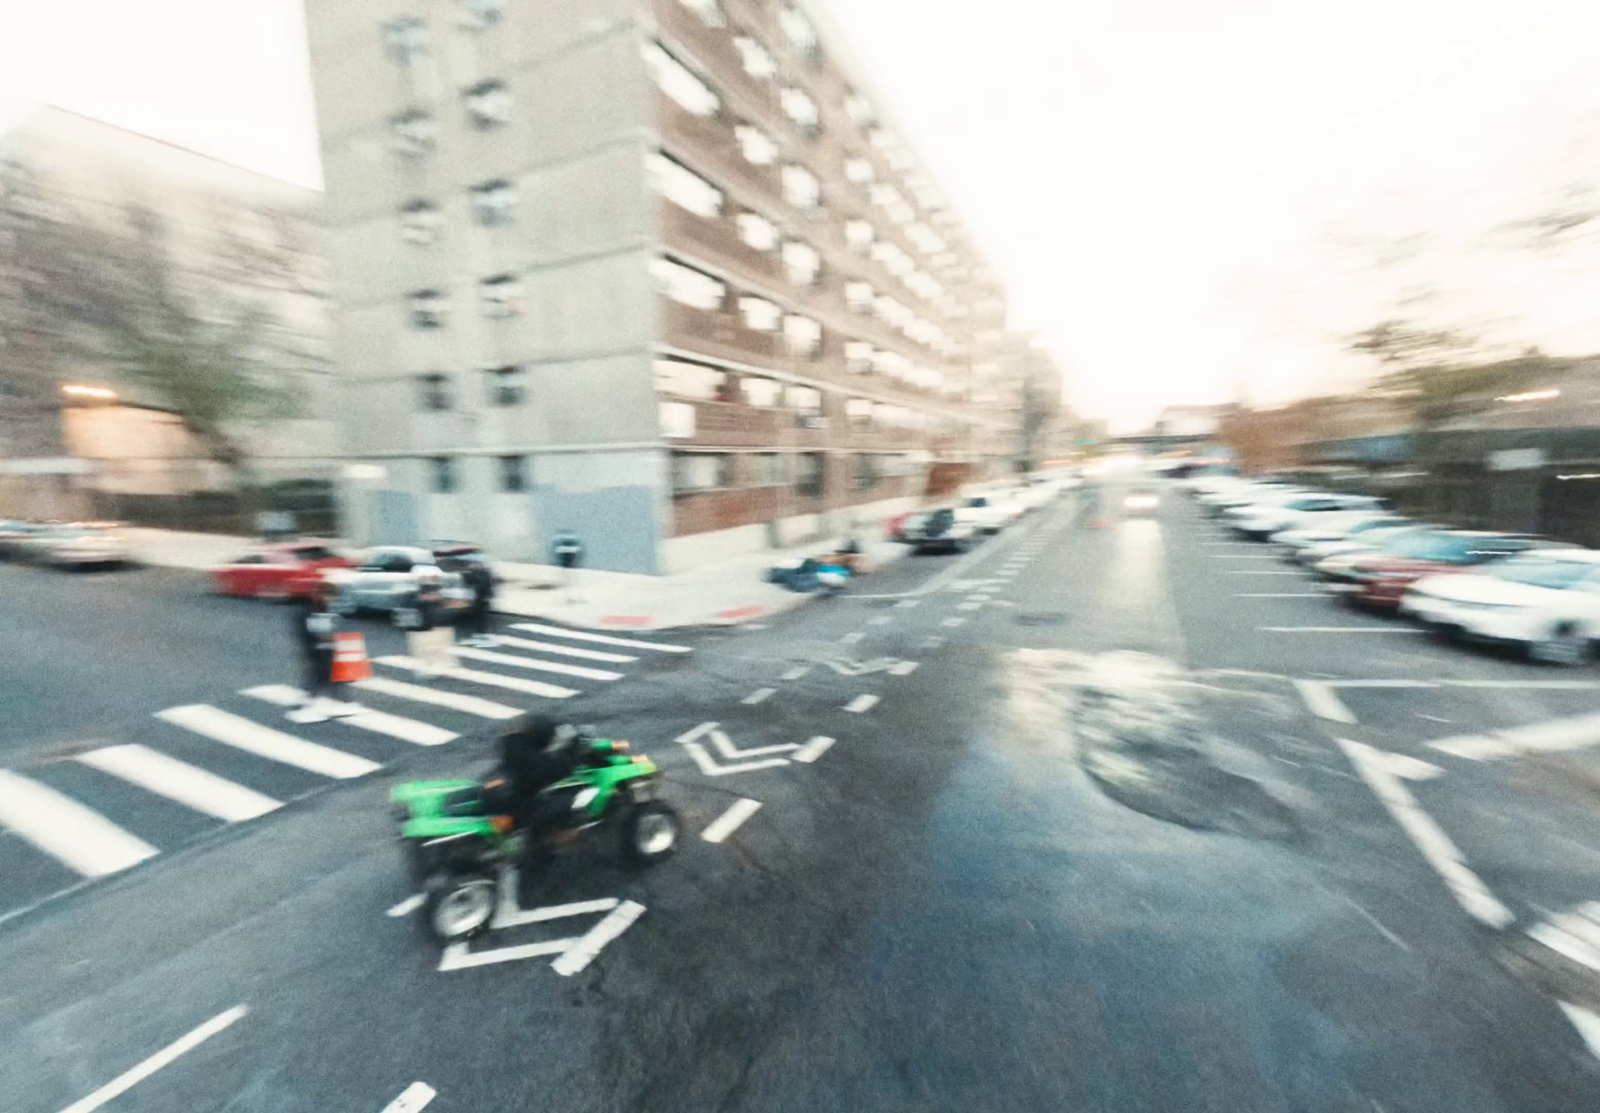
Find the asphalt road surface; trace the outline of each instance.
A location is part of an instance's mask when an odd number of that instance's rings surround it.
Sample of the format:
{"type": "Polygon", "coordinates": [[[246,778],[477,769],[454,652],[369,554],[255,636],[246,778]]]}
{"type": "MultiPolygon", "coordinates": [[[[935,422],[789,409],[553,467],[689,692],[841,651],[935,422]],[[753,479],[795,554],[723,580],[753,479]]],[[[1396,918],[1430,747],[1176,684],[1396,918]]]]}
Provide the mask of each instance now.
{"type": "Polygon", "coordinates": [[[295,678],[286,612],[267,604],[210,598],[196,578],[152,571],[84,577],[0,565],[0,1109],[22,1113],[364,1111],[1168,1111],[1364,1113],[1600,1110],[1600,968],[1600,692],[1600,671],[1534,668],[1503,653],[1466,649],[1340,604],[1266,546],[1236,543],[1174,490],[1148,515],[1128,517],[1115,487],[1047,508],[966,556],[912,558],[764,625],[595,639],[573,630],[501,628],[507,640],[445,680],[418,681],[392,631],[368,628],[380,684],[359,694],[369,719],[294,726],[277,703],[295,678]],[[421,925],[397,854],[385,796],[396,781],[480,771],[501,714],[539,706],[628,739],[661,763],[687,835],[677,856],[644,875],[623,869],[608,845],[582,845],[521,885],[518,910],[549,909],[445,957],[421,925]]]}

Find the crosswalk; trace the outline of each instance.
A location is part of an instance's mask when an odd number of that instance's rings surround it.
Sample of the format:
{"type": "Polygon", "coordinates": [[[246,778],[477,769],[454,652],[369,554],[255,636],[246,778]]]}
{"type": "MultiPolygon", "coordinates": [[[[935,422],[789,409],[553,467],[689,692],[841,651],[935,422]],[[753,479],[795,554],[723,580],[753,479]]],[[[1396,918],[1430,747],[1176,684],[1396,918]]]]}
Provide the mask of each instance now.
{"type": "Polygon", "coordinates": [[[305,694],[289,684],[265,683],[202,702],[153,710],[149,723],[130,725],[128,735],[27,769],[0,769],[0,918],[90,878],[121,872],[218,827],[257,819],[326,784],[365,777],[414,748],[444,746],[464,734],[581,692],[616,682],[650,657],[690,653],[690,646],[574,630],[541,623],[519,623],[510,633],[473,647],[457,647],[455,667],[437,669],[407,656],[378,656],[372,677],[349,686],[361,708],[326,721],[290,721],[284,712],[301,706],[305,694]]]}

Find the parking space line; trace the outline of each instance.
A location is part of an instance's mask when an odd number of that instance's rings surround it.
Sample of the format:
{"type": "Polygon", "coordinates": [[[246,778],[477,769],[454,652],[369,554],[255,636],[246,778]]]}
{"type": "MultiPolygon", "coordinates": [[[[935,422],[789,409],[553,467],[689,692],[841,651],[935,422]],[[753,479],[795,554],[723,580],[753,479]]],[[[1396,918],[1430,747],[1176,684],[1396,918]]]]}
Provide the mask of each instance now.
{"type": "Polygon", "coordinates": [[[1320,718],[1338,723],[1351,724],[1358,722],[1356,718],[1339,698],[1332,687],[1321,681],[1296,679],[1292,681],[1309,709],[1320,718]]]}
{"type": "Polygon", "coordinates": [[[853,713],[864,713],[874,707],[879,701],[880,697],[874,694],[868,694],[864,693],[855,697],[844,706],[843,710],[853,713]]]}
{"type": "Polygon", "coordinates": [[[234,822],[256,818],[280,807],[281,802],[203,769],[142,745],[126,744],[99,749],[78,755],[78,761],[220,820],[234,822]]]}
{"type": "Polygon", "coordinates": [[[92,877],[118,872],[157,855],[157,849],[89,808],[43,784],[5,770],[0,770],[0,826],[13,832],[28,843],[83,876],[92,877]]]}
{"type": "Polygon", "coordinates": [[[330,777],[344,779],[359,777],[378,770],[382,766],[363,757],[307,741],[208,705],[197,704],[171,708],[155,713],[157,718],[235,748],[268,759],[330,777]]]}
{"type": "Polygon", "coordinates": [[[60,1113],[92,1113],[175,1061],[182,1056],[231,1026],[247,1014],[247,1007],[240,1004],[207,1021],[127,1071],[95,1092],[65,1108],[60,1113]]]}
{"type": "Polygon", "coordinates": [[[420,1113],[437,1095],[435,1090],[423,1082],[418,1081],[413,1083],[385,1108],[381,1113],[420,1113]]]}
{"type": "Polygon", "coordinates": [[[704,829],[701,835],[703,840],[712,843],[721,843],[762,807],[760,802],[752,799],[742,798],[733,803],[726,811],[704,829]]]}
{"type": "Polygon", "coordinates": [[[530,632],[599,644],[667,653],[689,653],[693,648],[688,646],[651,642],[573,630],[536,623],[513,623],[513,628],[530,632]]]}
{"type": "Polygon", "coordinates": [[[762,688],[756,690],[744,698],[741,702],[746,705],[756,705],[763,702],[774,694],[777,689],[771,688],[762,688]]]}
{"type": "Polygon", "coordinates": [[[825,736],[816,736],[810,739],[791,755],[794,761],[808,764],[813,763],[835,744],[835,739],[825,736]]]}

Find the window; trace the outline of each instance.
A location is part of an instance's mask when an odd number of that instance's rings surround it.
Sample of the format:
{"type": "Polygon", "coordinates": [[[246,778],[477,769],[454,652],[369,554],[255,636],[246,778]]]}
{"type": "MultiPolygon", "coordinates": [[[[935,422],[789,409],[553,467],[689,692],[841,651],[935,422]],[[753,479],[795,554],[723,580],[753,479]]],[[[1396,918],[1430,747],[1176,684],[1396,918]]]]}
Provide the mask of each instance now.
{"type": "Polygon", "coordinates": [[[796,470],[795,485],[797,494],[806,497],[819,497],[825,493],[825,456],[821,453],[802,453],[795,456],[796,470]]]}
{"type": "Polygon", "coordinates": [[[391,20],[383,25],[384,41],[390,55],[402,65],[410,65],[428,54],[428,34],[425,24],[420,18],[408,16],[391,20]]]}
{"type": "Polygon", "coordinates": [[[871,248],[875,240],[875,234],[872,226],[867,220],[853,219],[845,222],[845,234],[847,249],[857,253],[867,253],[871,248]]]}
{"type": "Polygon", "coordinates": [[[449,376],[441,373],[431,373],[418,376],[418,405],[420,410],[432,412],[447,411],[453,409],[453,396],[449,376]]]}
{"type": "Polygon", "coordinates": [[[696,411],[692,404],[685,402],[658,401],[658,415],[662,436],[667,439],[685,439],[695,437],[696,411]]]}
{"type": "Polygon", "coordinates": [[[871,344],[863,341],[848,341],[845,345],[845,354],[847,369],[853,373],[865,373],[871,370],[873,365],[873,350],[871,344]]]}
{"type": "Polygon", "coordinates": [[[819,358],[822,352],[822,328],[818,322],[806,316],[794,314],[784,316],[783,330],[786,347],[791,354],[797,357],[813,359],[819,358]]]}
{"type": "Polygon", "coordinates": [[[724,199],[722,191],[684,165],[658,152],[650,155],[647,162],[647,169],[653,187],[659,194],[688,211],[711,219],[721,214],[724,199]]]}
{"type": "Polygon", "coordinates": [[[882,208],[895,223],[905,224],[916,218],[914,211],[901,193],[893,186],[886,183],[877,183],[870,186],[869,193],[871,201],[882,208]]]}
{"type": "Polygon", "coordinates": [[[411,326],[418,329],[431,329],[441,327],[445,320],[445,298],[442,292],[434,289],[426,289],[411,292],[407,296],[409,319],[411,326]]]}
{"type": "Polygon", "coordinates": [[[855,482],[855,488],[859,491],[873,490],[878,484],[878,465],[877,456],[870,454],[861,454],[856,457],[855,482]]]}
{"type": "Polygon", "coordinates": [[[500,491],[511,493],[525,492],[529,489],[527,460],[527,456],[514,455],[499,457],[500,491]]]}
{"type": "Polygon", "coordinates": [[[753,467],[752,486],[782,486],[788,482],[787,458],[781,453],[758,453],[753,456],[753,467]]]}
{"type": "Polygon", "coordinates": [[[712,310],[721,308],[726,298],[726,285],[713,276],[664,257],[657,257],[651,261],[651,273],[657,280],[660,291],[674,301],[699,309],[712,310]]]}
{"type": "Polygon", "coordinates": [[[778,230],[774,224],[758,213],[747,211],[739,214],[736,219],[741,239],[746,245],[761,251],[771,251],[777,246],[778,230]]]}
{"type": "Polygon", "coordinates": [[[747,295],[739,297],[739,309],[747,327],[756,331],[772,331],[777,330],[782,313],[778,306],[768,300],[754,296],[747,295]]]}
{"type": "Polygon", "coordinates": [[[819,44],[815,29],[807,18],[794,7],[784,7],[779,14],[779,25],[791,48],[800,56],[809,61],[816,61],[819,55],[819,44]]]}
{"type": "Polygon", "coordinates": [[[522,293],[520,284],[513,274],[503,273],[484,278],[479,285],[481,310],[484,316],[494,318],[514,316],[519,310],[519,303],[522,293]]]}
{"type": "Polygon", "coordinates": [[[874,301],[874,309],[877,316],[888,323],[901,330],[908,328],[914,316],[909,308],[902,303],[886,295],[879,295],[874,301]]]}
{"type": "Polygon", "coordinates": [[[880,263],[892,274],[898,276],[908,275],[915,265],[909,255],[892,242],[880,240],[873,245],[870,251],[871,257],[880,263]]]}
{"type": "Polygon", "coordinates": [[[750,164],[763,166],[772,164],[776,159],[778,152],[777,144],[759,128],[746,122],[735,126],[735,136],[740,145],[743,156],[750,164]]]}
{"type": "Polygon", "coordinates": [[[430,461],[430,486],[433,493],[446,494],[455,492],[457,488],[457,474],[454,457],[432,457],[430,461]]]}
{"type": "Polygon", "coordinates": [[[810,286],[816,283],[821,267],[821,258],[818,252],[809,245],[800,241],[785,241],[782,247],[781,256],[786,276],[790,283],[797,286],[810,286]]]}
{"type": "Polygon", "coordinates": [[[497,22],[502,18],[505,8],[505,0],[459,0],[460,12],[460,25],[475,30],[481,30],[497,22]]]}
{"type": "Polygon", "coordinates": [[[489,400],[491,405],[503,407],[522,405],[526,400],[526,370],[515,365],[490,369],[487,373],[489,385],[489,400]]]}
{"type": "Polygon", "coordinates": [[[772,54],[758,41],[750,37],[741,35],[734,38],[734,46],[740,55],[743,68],[748,75],[759,81],[770,81],[777,73],[777,64],[772,54]]]}
{"type": "Polygon", "coordinates": [[[781,173],[783,196],[790,204],[803,209],[814,209],[820,204],[820,187],[817,178],[803,167],[793,164],[783,166],[781,173]]]}
{"type": "Polygon", "coordinates": [[[875,170],[870,160],[861,156],[854,156],[846,159],[843,165],[844,174],[847,180],[855,184],[869,184],[875,180],[875,170]]]}
{"type": "Polygon", "coordinates": [[[860,93],[852,93],[845,99],[845,109],[850,119],[859,125],[865,126],[874,122],[876,117],[875,111],[870,101],[860,93]]]}
{"type": "Polygon", "coordinates": [[[643,45],[642,52],[645,61],[661,91],[687,111],[697,116],[712,117],[717,115],[721,108],[720,99],[712,89],[681,62],[666,51],[659,43],[650,42],[643,45]]]}
{"type": "Polygon", "coordinates": [[[814,388],[790,384],[785,391],[785,405],[801,416],[820,417],[823,412],[823,400],[821,392],[814,388]]]}
{"type": "Polygon", "coordinates": [[[870,400],[861,398],[852,398],[847,401],[846,408],[847,419],[852,426],[865,427],[872,425],[873,411],[873,404],[870,400]]]}
{"type": "Polygon", "coordinates": [[[405,203],[400,210],[401,239],[415,245],[427,245],[436,242],[442,233],[442,217],[434,203],[424,199],[417,199],[405,203]]]}
{"type": "Polygon", "coordinates": [[[655,387],[658,393],[678,397],[709,401],[727,402],[733,400],[730,378],[726,372],[710,366],[674,359],[657,359],[654,364],[655,387]]]}
{"type": "Polygon", "coordinates": [[[917,249],[930,256],[940,256],[948,249],[948,243],[945,238],[927,224],[919,222],[910,225],[906,230],[906,236],[917,249]]]}
{"type": "Polygon", "coordinates": [[[391,142],[396,151],[408,157],[420,157],[433,149],[437,139],[437,127],[434,118],[427,113],[412,110],[391,118],[391,142]]]}
{"type": "Polygon", "coordinates": [[[780,106],[787,117],[806,134],[813,135],[818,131],[820,123],[820,115],[815,101],[801,89],[794,87],[785,87],[780,94],[780,106]]]}
{"type": "Polygon", "coordinates": [[[470,187],[469,194],[475,216],[479,224],[488,227],[504,226],[512,223],[517,199],[516,186],[504,179],[492,179],[470,187]]]}
{"type": "Polygon", "coordinates": [[[770,408],[778,405],[783,395],[782,385],[775,380],[746,375],[740,381],[741,392],[747,405],[764,408],[770,408]]]}
{"type": "Polygon", "coordinates": [[[872,286],[868,283],[861,281],[853,281],[846,284],[845,289],[845,295],[848,308],[853,312],[864,314],[871,312],[873,307],[875,294],[872,286]]]}
{"type": "Polygon", "coordinates": [[[720,0],[680,0],[683,5],[697,14],[708,27],[721,28],[726,26],[726,18],[722,8],[720,0]]]}
{"type": "Polygon", "coordinates": [[[509,123],[512,105],[511,95],[505,83],[497,79],[490,79],[475,84],[466,90],[464,97],[469,119],[476,128],[485,129],[509,123]]]}
{"type": "Polygon", "coordinates": [[[672,458],[672,480],[674,494],[680,494],[719,489],[730,485],[731,467],[731,457],[727,454],[695,453],[673,453],[672,458]]]}

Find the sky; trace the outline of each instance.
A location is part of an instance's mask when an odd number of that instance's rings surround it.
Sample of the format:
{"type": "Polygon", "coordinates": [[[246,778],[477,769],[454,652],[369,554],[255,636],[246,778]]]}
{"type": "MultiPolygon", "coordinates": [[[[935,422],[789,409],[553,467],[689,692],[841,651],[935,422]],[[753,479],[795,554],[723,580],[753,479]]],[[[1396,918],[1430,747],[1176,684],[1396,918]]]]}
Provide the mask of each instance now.
{"type": "MultiPolygon", "coordinates": [[[[872,87],[1009,286],[1014,325],[1040,330],[1067,368],[1071,401],[1121,428],[1138,427],[1164,404],[1245,400],[1265,405],[1358,379],[1364,370],[1341,352],[1340,337],[1390,315],[1397,299],[1440,322],[1490,321],[1498,340],[1563,352],[1600,351],[1596,251],[1532,254],[1492,230],[1537,211],[1572,181],[1600,179],[1600,68],[1593,63],[1600,8],[1593,0],[1348,0],[1332,5],[1265,0],[985,0],[826,0],[872,87]],[[1386,242],[1421,243],[1411,257],[1379,267],[1386,242]]],[[[0,122],[31,98],[56,103],[305,185],[320,184],[300,0],[0,0],[0,122]]]]}

